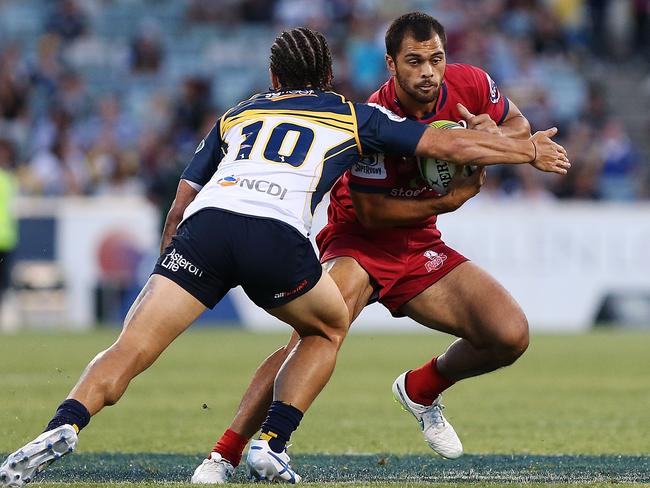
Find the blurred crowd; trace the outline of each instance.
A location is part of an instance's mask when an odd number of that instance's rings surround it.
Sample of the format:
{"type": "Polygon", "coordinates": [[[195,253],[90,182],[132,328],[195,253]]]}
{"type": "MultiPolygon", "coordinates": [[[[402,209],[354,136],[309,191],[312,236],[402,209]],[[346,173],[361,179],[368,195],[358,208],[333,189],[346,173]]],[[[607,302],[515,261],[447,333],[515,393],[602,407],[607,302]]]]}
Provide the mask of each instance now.
{"type": "MultiPolygon", "coordinates": [[[[22,194],[47,196],[146,194],[164,206],[170,203],[180,172],[219,114],[240,99],[267,88],[268,49],[276,33],[287,26],[306,25],[326,33],[335,59],[335,89],[360,102],[386,80],[383,37],[390,20],[410,10],[423,10],[438,18],[448,30],[448,61],[476,64],[490,73],[505,94],[515,102],[537,130],[556,125],[575,165],[569,177],[553,178],[524,167],[510,169],[492,168],[484,192],[496,198],[522,196],[539,199],[568,198],[598,200],[632,200],[649,198],[649,163],[620,103],[621,94],[612,93],[621,66],[636,73],[650,72],[650,0],[402,0],[73,0],[0,0],[0,167],[14,168],[22,194]]],[[[647,112],[650,82],[636,94],[626,93],[630,107],[647,112]]],[[[650,132],[650,118],[644,118],[637,134],[650,132]]]]}

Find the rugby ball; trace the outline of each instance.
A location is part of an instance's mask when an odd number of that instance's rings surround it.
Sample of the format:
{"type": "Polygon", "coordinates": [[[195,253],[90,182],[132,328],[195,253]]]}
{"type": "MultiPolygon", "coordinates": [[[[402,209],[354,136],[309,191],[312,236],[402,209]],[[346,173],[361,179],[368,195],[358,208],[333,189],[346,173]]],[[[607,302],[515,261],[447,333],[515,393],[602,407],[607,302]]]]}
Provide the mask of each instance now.
{"type": "MultiPolygon", "coordinates": [[[[442,196],[447,193],[449,184],[451,180],[456,173],[458,166],[451,162],[430,158],[418,158],[418,166],[421,175],[429,187],[442,196]]],[[[447,120],[440,120],[429,123],[429,126],[440,129],[461,129],[465,128],[461,124],[447,120]]],[[[471,175],[473,171],[472,166],[464,166],[463,170],[463,174],[467,176],[471,175]]]]}

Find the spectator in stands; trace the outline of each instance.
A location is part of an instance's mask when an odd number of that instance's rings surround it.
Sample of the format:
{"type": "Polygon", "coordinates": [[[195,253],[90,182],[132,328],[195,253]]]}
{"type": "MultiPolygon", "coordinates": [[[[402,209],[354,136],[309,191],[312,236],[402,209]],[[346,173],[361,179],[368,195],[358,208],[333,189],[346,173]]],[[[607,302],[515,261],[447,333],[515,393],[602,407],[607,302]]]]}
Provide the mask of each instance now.
{"type": "Polygon", "coordinates": [[[159,70],[162,64],[164,58],[163,47],[158,26],[152,22],[145,22],[141,27],[139,32],[136,37],[132,40],[130,50],[130,63],[131,71],[136,74],[156,74],[159,70]]]}
{"type": "Polygon", "coordinates": [[[176,139],[179,144],[185,143],[189,140],[196,140],[198,131],[207,115],[212,111],[210,106],[205,103],[211,99],[211,90],[210,83],[205,79],[201,77],[191,77],[183,80],[181,93],[175,105],[173,129],[176,139]]]}
{"type": "Polygon", "coordinates": [[[644,58],[646,62],[650,62],[650,0],[633,0],[634,4],[634,29],[633,44],[637,54],[644,58]]]}
{"type": "Polygon", "coordinates": [[[92,108],[92,101],[87,89],[86,84],[82,77],[76,72],[69,70],[63,72],[58,81],[57,90],[53,103],[75,120],[81,120],[86,118],[90,115],[92,108]]]}
{"type": "Polygon", "coordinates": [[[597,138],[597,130],[585,122],[575,121],[568,128],[568,135],[563,142],[566,149],[572,160],[572,171],[564,178],[557,181],[554,190],[557,197],[565,199],[570,198],[592,200],[602,199],[598,183],[599,175],[603,165],[602,154],[599,145],[594,143],[597,138]]]}
{"type": "Polygon", "coordinates": [[[55,2],[55,8],[51,15],[47,20],[46,25],[46,30],[59,36],[66,42],[72,41],[83,34],[87,28],[87,19],[76,0],[59,0],[55,2]]]}
{"type": "Polygon", "coordinates": [[[29,171],[26,175],[25,186],[29,192],[47,196],[81,195],[88,192],[89,175],[84,155],[73,143],[69,133],[63,131],[55,140],[51,149],[39,151],[28,164],[29,171]]]}
{"type": "MultiPolygon", "coordinates": [[[[262,58],[251,50],[251,39],[269,35],[269,29],[299,24],[316,25],[328,35],[336,67],[335,89],[354,100],[366,99],[371,89],[387,77],[374,34],[383,31],[382,23],[409,9],[423,9],[439,18],[447,28],[449,62],[469,62],[486,68],[537,128],[559,124],[575,161],[573,169],[562,181],[540,181],[561,198],[648,198],[650,189],[642,190],[648,164],[620,124],[612,126],[605,88],[614,72],[606,63],[608,14],[623,15],[618,21],[627,23],[637,56],[635,70],[650,72],[650,61],[643,65],[646,54],[650,58],[649,0],[628,0],[629,11],[608,0],[402,0],[181,0],[156,0],[148,11],[138,1],[20,0],[21,10],[38,12],[46,4],[45,22],[31,22],[33,32],[21,31],[14,43],[7,42],[5,26],[11,16],[3,14],[7,2],[0,1],[0,137],[13,139],[21,166],[32,176],[23,178],[26,192],[51,194],[120,192],[125,188],[145,186],[170,171],[168,161],[185,160],[206,132],[204,123],[216,114],[212,102],[228,104],[255,89],[264,90],[267,80],[251,75],[262,58]],[[121,23],[118,30],[106,29],[106,22],[95,22],[104,15],[121,23]],[[60,173],[86,175],[61,185],[60,173]],[[31,169],[51,166],[56,169],[52,178],[31,169]],[[74,162],[59,161],[63,146],[74,162]],[[594,68],[600,70],[592,76],[599,83],[589,84],[589,74],[594,68]],[[144,10],[149,20],[140,22],[144,10]],[[183,24],[188,20],[201,26],[183,24]]],[[[527,181],[524,173],[493,168],[483,191],[494,195],[537,195],[537,181],[527,181]]],[[[650,76],[647,91],[637,93],[639,113],[646,114],[650,106],[650,76]]],[[[636,123],[650,127],[650,118],[636,123]]]]}
{"type": "Polygon", "coordinates": [[[639,184],[642,180],[642,162],[639,152],[626,133],[622,124],[619,120],[612,118],[604,125],[599,138],[603,157],[603,165],[600,176],[599,190],[605,199],[612,200],[634,200],[640,192],[639,184]]]}

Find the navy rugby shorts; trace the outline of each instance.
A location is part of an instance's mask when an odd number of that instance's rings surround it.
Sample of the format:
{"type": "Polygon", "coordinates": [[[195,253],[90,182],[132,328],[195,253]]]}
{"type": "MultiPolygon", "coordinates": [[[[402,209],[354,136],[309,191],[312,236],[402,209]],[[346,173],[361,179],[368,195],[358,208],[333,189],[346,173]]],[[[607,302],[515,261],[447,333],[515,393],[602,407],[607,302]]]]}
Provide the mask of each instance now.
{"type": "Polygon", "coordinates": [[[152,273],[164,276],[175,282],[209,308],[213,308],[231,288],[241,285],[248,296],[258,306],[269,309],[281,306],[304,294],[316,285],[322,274],[322,268],[310,241],[291,226],[278,220],[239,214],[216,208],[207,208],[196,213],[182,223],[172,241],[159,258],[152,273]]]}

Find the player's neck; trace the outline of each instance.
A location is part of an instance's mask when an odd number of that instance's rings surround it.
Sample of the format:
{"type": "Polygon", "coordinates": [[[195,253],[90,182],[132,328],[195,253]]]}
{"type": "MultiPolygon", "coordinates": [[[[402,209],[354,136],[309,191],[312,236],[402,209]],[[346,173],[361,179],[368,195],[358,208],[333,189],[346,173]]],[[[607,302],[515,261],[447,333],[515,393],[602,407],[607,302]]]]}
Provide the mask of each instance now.
{"type": "Polygon", "coordinates": [[[421,119],[425,116],[434,112],[439,94],[431,103],[424,104],[414,99],[407,93],[403,90],[399,83],[394,82],[395,90],[398,101],[405,113],[414,118],[421,119]]]}

